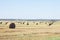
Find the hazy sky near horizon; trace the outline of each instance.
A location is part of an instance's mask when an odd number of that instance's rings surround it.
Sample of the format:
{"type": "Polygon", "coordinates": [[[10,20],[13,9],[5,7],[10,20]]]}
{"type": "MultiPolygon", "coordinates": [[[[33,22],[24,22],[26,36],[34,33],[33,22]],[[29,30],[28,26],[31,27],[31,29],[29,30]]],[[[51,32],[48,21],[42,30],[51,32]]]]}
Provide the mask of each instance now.
{"type": "Polygon", "coordinates": [[[0,0],[0,19],[60,19],[60,0],[0,0]]]}

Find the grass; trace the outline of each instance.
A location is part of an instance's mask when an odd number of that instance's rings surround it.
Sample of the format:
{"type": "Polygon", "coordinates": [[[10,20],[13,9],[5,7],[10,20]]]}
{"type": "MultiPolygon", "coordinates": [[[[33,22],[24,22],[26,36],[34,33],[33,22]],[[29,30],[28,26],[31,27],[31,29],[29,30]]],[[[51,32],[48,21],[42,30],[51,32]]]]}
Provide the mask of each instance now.
{"type": "Polygon", "coordinates": [[[60,40],[60,36],[56,37],[57,36],[53,37],[48,37],[48,40],[60,40]]]}
{"type": "Polygon", "coordinates": [[[38,35],[33,35],[29,34],[29,35],[20,36],[20,39],[18,40],[60,40],[60,36],[59,35],[55,36],[57,35],[50,35],[52,36],[46,35],[45,36],[43,35],[44,36],[40,35],[36,36],[38,35]]]}

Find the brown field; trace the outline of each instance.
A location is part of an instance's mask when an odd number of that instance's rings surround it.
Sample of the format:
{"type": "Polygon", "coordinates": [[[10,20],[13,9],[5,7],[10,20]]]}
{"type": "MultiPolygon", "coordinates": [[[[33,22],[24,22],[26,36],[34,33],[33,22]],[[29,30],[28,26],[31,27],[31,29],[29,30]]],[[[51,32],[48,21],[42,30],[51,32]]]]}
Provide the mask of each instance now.
{"type": "Polygon", "coordinates": [[[60,21],[57,21],[52,24],[52,21],[0,21],[0,40],[60,40],[60,21]],[[15,23],[16,27],[12,29],[11,28],[9,28],[9,26],[11,23],[15,23]],[[51,25],[49,25],[50,23],[51,25]],[[2,22],[2,23],[1,23],[2,22]],[[8,23],[7,22],[8,22],[8,23]],[[7,24],[6,23],[7,23],[7,24]]]}

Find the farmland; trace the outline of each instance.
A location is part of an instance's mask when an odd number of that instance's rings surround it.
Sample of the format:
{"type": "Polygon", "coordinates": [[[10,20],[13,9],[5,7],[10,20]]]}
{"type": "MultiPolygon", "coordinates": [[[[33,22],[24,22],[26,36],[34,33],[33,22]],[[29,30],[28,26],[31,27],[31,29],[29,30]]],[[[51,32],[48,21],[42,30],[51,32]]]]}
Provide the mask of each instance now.
{"type": "Polygon", "coordinates": [[[60,40],[60,21],[52,22],[52,21],[0,21],[0,40],[60,40]],[[15,23],[15,28],[11,28],[9,27],[11,23],[15,23]],[[2,23],[1,23],[2,22],[2,23]],[[7,22],[8,22],[8,23],[7,22]],[[6,23],[7,23],[7,24],[6,23]],[[53,24],[52,24],[53,23],[53,24]]]}

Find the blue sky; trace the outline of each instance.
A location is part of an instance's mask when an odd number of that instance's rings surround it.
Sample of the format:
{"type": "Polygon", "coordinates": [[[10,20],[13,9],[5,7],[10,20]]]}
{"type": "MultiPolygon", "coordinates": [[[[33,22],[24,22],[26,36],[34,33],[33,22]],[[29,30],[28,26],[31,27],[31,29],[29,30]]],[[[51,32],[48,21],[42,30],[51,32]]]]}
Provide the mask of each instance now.
{"type": "Polygon", "coordinates": [[[0,0],[0,19],[60,19],[60,0],[0,0]]]}

